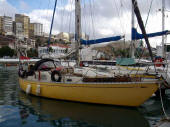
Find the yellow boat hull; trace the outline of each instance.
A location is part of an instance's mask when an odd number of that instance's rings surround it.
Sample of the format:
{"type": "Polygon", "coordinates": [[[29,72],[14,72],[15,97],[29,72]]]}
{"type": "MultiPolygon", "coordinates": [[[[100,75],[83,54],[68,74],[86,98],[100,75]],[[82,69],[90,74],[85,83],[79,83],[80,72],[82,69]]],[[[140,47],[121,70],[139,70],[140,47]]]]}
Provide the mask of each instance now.
{"type": "Polygon", "coordinates": [[[43,97],[58,99],[65,100],[83,102],[91,103],[106,104],[116,105],[127,106],[138,106],[145,102],[148,98],[152,96],[152,95],[158,88],[158,84],[156,83],[149,83],[151,82],[145,83],[114,83],[101,84],[103,83],[97,84],[92,83],[78,84],[73,84],[69,83],[69,84],[62,83],[46,82],[30,81],[25,79],[19,78],[19,83],[22,90],[26,92],[29,84],[30,88],[30,92],[28,93],[35,95],[43,97]],[[39,86],[40,91],[37,95],[37,90],[39,86]]]}

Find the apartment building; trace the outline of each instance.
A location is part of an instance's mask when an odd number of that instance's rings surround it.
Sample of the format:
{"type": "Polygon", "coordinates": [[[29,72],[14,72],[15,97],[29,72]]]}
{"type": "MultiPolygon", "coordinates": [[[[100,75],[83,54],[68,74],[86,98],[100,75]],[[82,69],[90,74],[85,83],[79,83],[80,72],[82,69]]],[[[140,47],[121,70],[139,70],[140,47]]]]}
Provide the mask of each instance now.
{"type": "Polygon", "coordinates": [[[3,28],[2,21],[2,17],[0,15],[0,34],[4,33],[3,32],[2,26],[3,28]]]}
{"type": "Polygon", "coordinates": [[[13,25],[13,31],[16,37],[17,38],[23,40],[24,38],[24,33],[23,24],[18,22],[15,22],[14,20],[13,25]]]}
{"type": "Polygon", "coordinates": [[[29,27],[30,31],[30,36],[31,38],[35,36],[43,36],[43,24],[39,23],[30,23],[30,29],[29,27]]]}
{"type": "Polygon", "coordinates": [[[25,38],[29,38],[29,32],[30,18],[29,17],[22,14],[15,14],[15,22],[18,23],[22,23],[23,25],[23,30],[24,36],[25,38]]]}
{"type": "Polygon", "coordinates": [[[2,33],[8,35],[12,35],[13,33],[13,24],[12,17],[6,16],[0,16],[0,33],[2,33]]]}

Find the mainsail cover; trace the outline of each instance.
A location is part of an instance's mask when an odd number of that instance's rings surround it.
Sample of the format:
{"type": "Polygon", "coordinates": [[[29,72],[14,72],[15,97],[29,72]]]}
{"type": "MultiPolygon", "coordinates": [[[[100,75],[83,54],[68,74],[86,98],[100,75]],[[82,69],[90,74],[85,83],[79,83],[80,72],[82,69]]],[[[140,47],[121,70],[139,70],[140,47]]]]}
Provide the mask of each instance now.
{"type": "Polygon", "coordinates": [[[104,38],[93,40],[85,40],[81,39],[81,44],[87,45],[96,44],[102,43],[106,42],[117,41],[123,38],[123,36],[115,36],[113,37],[104,38]]]}
{"type": "MultiPolygon", "coordinates": [[[[143,39],[144,38],[143,34],[138,33],[136,29],[134,28],[132,28],[132,40],[136,40],[143,39]]],[[[165,31],[159,32],[147,34],[147,37],[153,37],[165,35],[169,33],[169,31],[167,30],[165,31]]]]}

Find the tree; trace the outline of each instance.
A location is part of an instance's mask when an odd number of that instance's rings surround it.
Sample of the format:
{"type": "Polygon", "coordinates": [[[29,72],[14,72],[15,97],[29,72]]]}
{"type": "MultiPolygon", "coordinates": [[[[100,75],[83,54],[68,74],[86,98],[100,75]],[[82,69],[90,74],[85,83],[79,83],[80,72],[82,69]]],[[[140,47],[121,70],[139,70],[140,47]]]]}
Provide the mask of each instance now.
{"type": "Polygon", "coordinates": [[[0,48],[0,57],[9,56],[11,57],[15,55],[16,53],[14,49],[12,49],[8,46],[2,46],[4,47],[0,48]]]}
{"type": "Polygon", "coordinates": [[[39,48],[37,47],[41,45],[41,41],[40,38],[37,38],[36,43],[36,48],[39,48]]]}
{"type": "Polygon", "coordinates": [[[140,48],[136,48],[135,53],[135,57],[138,58],[142,57],[143,53],[143,50],[140,48]]]}
{"type": "Polygon", "coordinates": [[[49,47],[48,51],[52,53],[53,52],[53,48],[51,47],[49,47]]]}
{"type": "Polygon", "coordinates": [[[68,53],[68,48],[66,48],[65,53],[68,53]]]}
{"type": "Polygon", "coordinates": [[[31,49],[27,51],[27,56],[30,57],[38,57],[38,53],[37,50],[31,48],[31,49]]]}
{"type": "Polygon", "coordinates": [[[125,57],[129,57],[129,48],[123,49],[115,49],[113,46],[112,48],[112,54],[113,52],[114,56],[118,57],[117,56],[125,57]]]}

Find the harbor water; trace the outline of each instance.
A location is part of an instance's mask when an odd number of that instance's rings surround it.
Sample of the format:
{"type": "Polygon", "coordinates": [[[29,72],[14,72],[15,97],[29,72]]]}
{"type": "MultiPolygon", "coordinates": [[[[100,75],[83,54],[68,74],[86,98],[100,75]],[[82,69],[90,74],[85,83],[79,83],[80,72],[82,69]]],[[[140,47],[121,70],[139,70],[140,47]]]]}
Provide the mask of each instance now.
{"type": "MultiPolygon", "coordinates": [[[[164,112],[163,114],[160,98],[153,97],[148,100],[142,105],[136,108],[129,107],[125,107],[106,105],[101,105],[82,103],[73,102],[42,98],[25,94],[25,93],[20,90],[18,82],[17,67],[9,67],[5,68],[1,67],[0,70],[0,127],[127,127],[125,126],[132,127],[154,127],[157,122],[164,117],[164,112]]],[[[163,98],[164,106],[166,112],[170,117],[170,91],[166,91],[166,97],[163,98]]]]}

